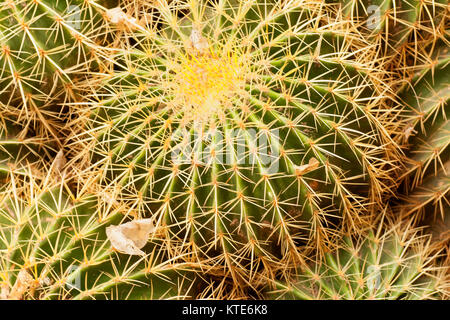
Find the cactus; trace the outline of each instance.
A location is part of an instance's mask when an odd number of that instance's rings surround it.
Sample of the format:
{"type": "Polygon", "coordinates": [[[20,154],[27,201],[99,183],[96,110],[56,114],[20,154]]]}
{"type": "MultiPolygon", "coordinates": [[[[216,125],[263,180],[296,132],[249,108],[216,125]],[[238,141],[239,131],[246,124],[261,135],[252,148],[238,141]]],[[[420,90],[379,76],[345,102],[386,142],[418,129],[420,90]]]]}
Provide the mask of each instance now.
{"type": "Polygon", "coordinates": [[[447,267],[450,241],[449,225],[450,221],[450,150],[449,146],[450,138],[450,114],[448,106],[450,95],[448,78],[450,57],[448,47],[448,39],[444,38],[420,49],[417,53],[421,61],[413,68],[412,79],[400,91],[399,95],[401,102],[407,108],[405,129],[402,137],[407,148],[406,154],[402,162],[406,167],[402,176],[403,185],[400,191],[399,199],[395,206],[396,212],[405,219],[409,219],[418,225],[427,226],[426,230],[432,235],[433,247],[434,252],[445,251],[447,256],[447,267]]]}
{"type": "Polygon", "coordinates": [[[48,151],[42,148],[42,141],[37,138],[31,138],[25,135],[19,126],[16,125],[8,119],[0,118],[0,192],[7,186],[1,182],[6,179],[11,171],[17,174],[26,174],[27,172],[26,168],[32,168],[36,174],[39,168],[42,159],[48,151]]]}
{"type": "Polygon", "coordinates": [[[450,114],[448,104],[450,97],[448,74],[450,70],[450,56],[448,48],[448,42],[439,41],[431,51],[426,47],[419,52],[423,58],[423,63],[415,68],[416,72],[411,82],[404,86],[399,95],[402,102],[407,107],[406,122],[403,138],[408,142],[408,149],[404,162],[407,167],[403,175],[404,181],[404,193],[401,197],[403,201],[399,206],[399,210],[406,216],[413,215],[413,219],[419,221],[427,216],[444,218],[445,212],[450,210],[450,179],[449,175],[450,169],[450,114]]]}
{"type": "Polygon", "coordinates": [[[100,4],[93,1],[74,0],[70,1],[60,0],[53,1],[43,0],[7,0],[0,2],[0,91],[1,111],[15,114],[16,118],[26,125],[38,123],[43,125],[42,129],[51,134],[54,138],[58,138],[56,123],[61,120],[64,109],[56,108],[55,101],[61,103],[73,100],[75,96],[74,81],[78,73],[94,72],[93,63],[99,65],[106,56],[96,42],[104,37],[105,28],[104,9],[100,4]]]}
{"type": "Polygon", "coordinates": [[[74,197],[63,183],[52,185],[40,182],[31,175],[24,176],[20,179],[11,171],[8,189],[0,197],[0,299],[154,299],[193,298],[202,282],[198,281],[193,268],[185,264],[181,264],[167,258],[161,240],[153,239],[143,248],[145,255],[141,256],[123,254],[113,250],[106,236],[108,225],[118,224],[126,218],[117,210],[110,210],[105,206],[100,205],[96,197],[90,196],[74,197]]]}
{"type": "MultiPolygon", "coordinates": [[[[90,183],[95,179],[104,190],[113,190],[109,196],[126,202],[144,216],[154,218],[158,225],[166,230],[168,239],[182,242],[189,247],[194,259],[210,258],[234,279],[250,281],[259,274],[286,267],[285,261],[302,260],[301,247],[321,249],[332,244],[336,226],[355,228],[393,183],[391,173],[396,163],[396,149],[389,137],[393,111],[383,108],[389,92],[383,82],[382,61],[375,59],[373,49],[357,33],[330,21],[317,1],[224,1],[155,1],[157,27],[133,25],[114,58],[117,62],[107,80],[98,80],[95,91],[88,94],[90,109],[83,105],[78,113],[83,125],[70,146],[76,160],[90,158],[87,174],[90,183]]],[[[90,90],[94,85],[92,78],[87,85],[90,90]]]]}
{"type": "MultiPolygon", "coordinates": [[[[120,205],[100,201],[97,197],[87,193],[83,195],[75,193],[67,182],[65,173],[58,175],[65,169],[58,154],[50,165],[46,162],[53,154],[50,150],[46,150],[38,139],[21,136],[21,128],[4,119],[0,134],[0,299],[100,299],[104,298],[117,299],[149,299],[192,298],[203,293],[198,289],[207,286],[207,282],[197,275],[194,264],[182,264],[167,257],[163,239],[158,236],[156,230],[149,239],[148,234],[141,236],[142,253],[138,256],[121,253],[114,249],[114,239],[108,235],[108,230],[115,225],[119,225],[133,215],[133,211],[120,205]]],[[[221,294],[210,289],[209,295],[221,294]]]]}
{"type": "Polygon", "coordinates": [[[275,282],[276,289],[267,288],[266,297],[274,299],[293,299],[306,300],[315,299],[356,300],[379,299],[383,300],[414,299],[440,299],[449,288],[444,274],[438,265],[433,264],[434,256],[429,254],[429,239],[420,236],[417,229],[407,228],[401,229],[397,226],[391,226],[383,232],[371,232],[365,237],[354,240],[347,238],[341,243],[338,251],[326,254],[326,260],[313,263],[299,271],[297,277],[289,283],[283,282],[275,282]]]}

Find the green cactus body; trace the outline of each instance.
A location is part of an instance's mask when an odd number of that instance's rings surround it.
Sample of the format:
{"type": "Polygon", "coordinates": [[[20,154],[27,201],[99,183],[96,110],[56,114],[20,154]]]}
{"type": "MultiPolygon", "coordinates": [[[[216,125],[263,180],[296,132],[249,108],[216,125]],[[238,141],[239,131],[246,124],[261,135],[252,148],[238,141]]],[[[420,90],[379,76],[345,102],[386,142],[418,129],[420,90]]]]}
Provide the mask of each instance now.
{"type": "Polygon", "coordinates": [[[322,262],[311,264],[300,271],[297,277],[290,282],[276,282],[276,290],[268,289],[266,297],[272,299],[313,300],[331,299],[340,300],[368,300],[429,299],[438,299],[445,290],[444,276],[432,263],[431,259],[427,254],[427,245],[420,236],[415,238],[396,233],[393,228],[382,236],[377,236],[372,233],[365,238],[360,240],[345,239],[335,253],[326,253],[326,259],[322,262]]]}
{"type": "Polygon", "coordinates": [[[92,141],[92,161],[100,167],[99,183],[104,186],[122,188],[113,196],[129,202],[144,216],[153,216],[159,225],[166,228],[169,238],[183,241],[196,256],[217,258],[233,276],[243,270],[250,270],[250,276],[255,276],[258,264],[285,266],[281,261],[298,258],[298,245],[327,244],[333,233],[330,227],[343,221],[346,226],[355,226],[359,220],[391,185],[390,167],[395,159],[388,137],[390,115],[383,111],[385,89],[370,49],[358,35],[323,23],[320,5],[314,1],[219,1],[215,4],[201,1],[161,1],[155,6],[160,17],[157,29],[141,29],[131,34],[117,58],[118,63],[107,82],[101,82],[95,95],[91,96],[92,105],[87,131],[92,141]]]}
{"type": "Polygon", "coordinates": [[[400,98],[409,110],[407,116],[408,122],[404,134],[408,141],[409,149],[405,161],[407,165],[404,184],[406,193],[400,209],[407,215],[414,214],[417,219],[421,219],[426,215],[439,216],[444,217],[446,212],[450,210],[450,179],[449,175],[450,169],[450,111],[448,104],[450,97],[450,84],[448,75],[450,71],[450,56],[447,43],[440,42],[435,47],[432,55],[427,56],[422,66],[418,66],[416,74],[409,85],[400,93],[400,98]]]}
{"type": "Polygon", "coordinates": [[[20,184],[0,197],[0,283],[2,299],[145,299],[193,298],[198,285],[194,283],[195,275],[191,268],[167,259],[158,240],[151,241],[143,248],[146,256],[127,255],[113,251],[105,232],[106,226],[113,224],[119,224],[124,216],[116,212],[105,214],[95,197],[86,197],[74,200],[64,191],[65,187],[59,186],[39,190],[40,185],[33,185],[34,181],[29,177],[28,184],[20,184]]]}
{"type": "Polygon", "coordinates": [[[7,185],[1,182],[8,177],[11,171],[17,174],[21,173],[26,174],[25,167],[33,167],[37,170],[37,165],[40,161],[37,151],[42,142],[35,138],[24,137],[20,132],[21,128],[13,124],[9,121],[5,119],[2,119],[2,125],[0,125],[0,191],[7,185]]]}
{"type": "Polygon", "coordinates": [[[5,120],[0,133],[0,299],[144,299],[193,298],[197,296],[199,286],[206,286],[205,282],[195,275],[194,265],[181,264],[168,258],[162,239],[157,236],[144,236],[143,241],[142,255],[132,255],[117,252],[107,233],[107,228],[113,225],[121,225],[130,212],[110,201],[98,201],[98,197],[90,195],[75,197],[68,185],[64,182],[65,174],[58,175],[63,169],[55,157],[51,166],[46,165],[41,140],[19,137],[20,128],[5,120]]]}
{"type": "Polygon", "coordinates": [[[9,112],[27,123],[32,122],[44,122],[46,130],[54,133],[50,119],[57,114],[61,118],[60,110],[55,110],[54,101],[65,102],[75,97],[73,82],[76,74],[87,71],[87,65],[98,64],[105,56],[95,41],[103,36],[105,22],[102,13],[103,7],[93,1],[74,0],[70,1],[57,0],[53,1],[41,0],[7,0],[0,3],[0,100],[5,104],[2,111],[9,112]]]}

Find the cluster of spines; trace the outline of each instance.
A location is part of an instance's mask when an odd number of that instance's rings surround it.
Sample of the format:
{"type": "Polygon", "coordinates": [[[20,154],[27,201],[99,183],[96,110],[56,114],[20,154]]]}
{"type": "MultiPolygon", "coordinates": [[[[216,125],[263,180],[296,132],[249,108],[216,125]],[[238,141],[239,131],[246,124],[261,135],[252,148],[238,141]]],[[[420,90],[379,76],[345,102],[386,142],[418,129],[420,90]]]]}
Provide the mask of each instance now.
{"type": "Polygon", "coordinates": [[[399,200],[396,206],[397,213],[405,218],[413,221],[417,224],[428,226],[433,238],[435,251],[446,250],[447,254],[450,243],[450,236],[448,229],[450,218],[450,117],[448,105],[450,97],[448,76],[450,59],[448,47],[448,39],[444,38],[420,49],[416,55],[420,58],[414,67],[412,79],[406,83],[400,91],[399,96],[401,102],[406,108],[403,134],[399,139],[403,140],[406,146],[405,156],[403,160],[405,166],[402,176],[402,185],[399,191],[399,200]]]}
{"type": "Polygon", "coordinates": [[[106,9],[97,1],[83,1],[7,0],[0,3],[0,111],[14,118],[25,127],[31,127],[44,132],[51,138],[60,142],[58,128],[68,112],[67,108],[60,107],[65,103],[79,100],[74,83],[81,77],[91,74],[107,60],[107,55],[100,44],[107,35],[107,23],[106,9]]]}
{"type": "Polygon", "coordinates": [[[400,77],[408,77],[412,65],[416,63],[417,55],[421,48],[435,41],[446,34],[448,27],[449,6],[446,0],[414,0],[410,1],[396,0],[329,0],[335,13],[342,19],[346,20],[352,25],[357,27],[360,32],[369,38],[371,42],[377,45],[379,57],[390,64],[389,70],[395,73],[399,73],[400,77]]]}
{"type": "Polygon", "coordinates": [[[145,248],[146,256],[129,256],[115,251],[110,245],[105,232],[107,225],[120,224],[126,218],[120,209],[105,211],[99,206],[97,197],[90,195],[74,197],[64,183],[44,185],[49,179],[38,180],[31,174],[18,176],[11,171],[8,178],[8,186],[0,198],[0,278],[2,299],[151,299],[195,298],[201,291],[199,287],[204,283],[198,275],[193,264],[180,263],[167,257],[162,246],[163,240],[151,240],[145,248]]]}
{"type": "Polygon", "coordinates": [[[435,36],[437,32],[442,32],[445,25],[445,20],[448,8],[448,3],[444,0],[414,0],[410,1],[390,0],[329,0],[330,3],[336,3],[343,17],[348,19],[354,24],[358,26],[362,32],[369,33],[376,39],[384,41],[391,50],[397,50],[401,47],[407,45],[411,39],[419,40],[430,36],[435,36]]]}
{"type": "Polygon", "coordinates": [[[379,229],[355,238],[346,238],[341,241],[337,250],[326,254],[325,259],[313,262],[300,268],[296,277],[288,282],[277,281],[266,289],[267,297],[272,299],[327,300],[331,299],[336,300],[389,300],[408,299],[419,300],[440,299],[449,289],[445,273],[444,264],[440,265],[435,263],[436,256],[429,254],[430,239],[421,235],[420,230],[411,227],[398,224],[387,224],[384,230],[379,229]]]}

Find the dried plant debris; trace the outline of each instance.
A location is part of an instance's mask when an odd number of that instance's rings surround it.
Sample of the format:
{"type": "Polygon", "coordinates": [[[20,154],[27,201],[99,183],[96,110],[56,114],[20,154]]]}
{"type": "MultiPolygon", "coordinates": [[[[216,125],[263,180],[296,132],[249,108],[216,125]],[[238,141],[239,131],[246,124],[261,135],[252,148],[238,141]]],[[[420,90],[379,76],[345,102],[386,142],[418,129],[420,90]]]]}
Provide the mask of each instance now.
{"type": "Polygon", "coordinates": [[[110,22],[117,25],[126,26],[127,28],[134,29],[138,29],[139,25],[137,20],[126,13],[119,7],[115,7],[117,8],[113,8],[106,11],[106,16],[110,22]]]}
{"type": "Polygon", "coordinates": [[[150,233],[155,232],[155,227],[153,224],[152,219],[143,219],[139,220],[136,220],[115,226],[110,226],[106,228],[106,234],[111,243],[113,248],[119,252],[131,255],[145,255],[145,251],[139,250],[144,247],[148,240],[150,233]]]}
{"type": "Polygon", "coordinates": [[[34,281],[34,278],[30,275],[28,271],[23,269],[18,274],[15,284],[12,289],[7,298],[7,299],[12,300],[21,300],[26,293],[33,290],[33,289],[37,284],[38,283],[34,281]]]}
{"type": "Polygon", "coordinates": [[[209,46],[208,40],[207,39],[203,37],[202,33],[197,28],[193,28],[190,37],[191,44],[194,49],[203,54],[208,52],[209,46]]]}
{"type": "Polygon", "coordinates": [[[309,172],[316,170],[319,166],[320,162],[315,158],[314,157],[309,160],[308,164],[305,164],[300,166],[296,166],[295,169],[297,176],[300,176],[309,172]]]}

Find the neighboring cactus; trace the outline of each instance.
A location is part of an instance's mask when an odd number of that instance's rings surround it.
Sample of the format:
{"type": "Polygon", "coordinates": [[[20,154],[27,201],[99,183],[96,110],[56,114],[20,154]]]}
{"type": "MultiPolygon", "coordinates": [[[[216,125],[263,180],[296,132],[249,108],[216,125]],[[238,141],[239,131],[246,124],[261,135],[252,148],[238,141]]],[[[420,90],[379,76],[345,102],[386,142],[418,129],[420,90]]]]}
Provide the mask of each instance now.
{"type": "Polygon", "coordinates": [[[400,190],[399,199],[395,207],[397,214],[419,225],[423,225],[432,236],[433,249],[437,252],[444,251],[447,255],[447,269],[450,244],[450,125],[450,110],[448,105],[450,97],[450,84],[448,75],[450,71],[450,55],[446,38],[419,49],[415,54],[420,59],[416,66],[411,67],[413,76],[411,81],[406,84],[400,91],[400,98],[407,111],[405,118],[407,122],[401,139],[406,143],[407,150],[403,162],[406,167],[402,177],[403,183],[400,190]]]}
{"type": "MultiPolygon", "coordinates": [[[[442,264],[446,266],[447,274],[447,283],[450,283],[450,206],[446,205],[444,213],[440,216],[436,217],[429,215],[422,224],[429,227],[425,230],[431,234],[431,245],[432,245],[431,249],[435,252],[443,252],[442,257],[442,264]]],[[[446,293],[446,299],[450,298],[450,288],[446,293]]]]}
{"type": "Polygon", "coordinates": [[[77,73],[91,73],[96,70],[86,68],[93,63],[99,65],[106,56],[95,41],[105,36],[105,30],[104,8],[95,1],[73,0],[69,1],[63,0],[8,0],[0,2],[0,101],[4,103],[0,111],[14,113],[19,120],[27,124],[35,122],[42,123],[46,131],[58,139],[55,127],[55,118],[61,119],[61,108],[56,108],[55,101],[61,103],[74,98],[74,88],[72,80],[77,73]]]}
{"type": "MultiPolygon", "coordinates": [[[[134,212],[118,204],[102,202],[92,195],[74,196],[68,185],[64,182],[65,174],[55,175],[64,169],[59,152],[51,165],[45,165],[45,160],[52,155],[43,153],[42,142],[36,139],[19,138],[20,128],[3,118],[0,134],[0,299],[85,299],[89,298],[138,299],[194,298],[198,295],[206,295],[197,290],[208,284],[195,274],[194,265],[181,264],[168,258],[164,246],[164,240],[159,238],[156,232],[150,237],[146,235],[140,240],[144,246],[139,256],[117,253],[112,247],[112,238],[107,235],[109,226],[120,224],[128,215],[132,216],[134,212]]],[[[221,294],[210,289],[210,294],[221,294]]]]}
{"type": "Polygon", "coordinates": [[[405,299],[439,299],[449,290],[449,286],[445,279],[445,274],[441,267],[433,264],[433,256],[429,254],[429,239],[420,236],[418,230],[410,229],[402,232],[397,226],[390,226],[381,234],[370,233],[365,237],[355,240],[345,239],[335,253],[327,253],[324,261],[312,264],[300,270],[296,278],[291,283],[276,282],[276,290],[268,288],[266,298],[279,299],[298,299],[302,300],[319,299],[365,300],[370,299],[392,300],[405,299]]]}
{"type": "Polygon", "coordinates": [[[189,266],[177,263],[167,258],[162,247],[161,240],[151,240],[143,249],[145,256],[126,255],[114,251],[106,235],[106,227],[112,223],[119,224],[125,217],[117,210],[107,210],[101,206],[95,197],[86,197],[75,199],[68,195],[63,184],[49,187],[37,182],[31,175],[19,179],[11,172],[10,177],[10,187],[0,197],[0,299],[147,299],[194,298],[199,294],[196,274],[189,266]]]}
{"type": "Polygon", "coordinates": [[[21,132],[21,128],[15,125],[11,121],[2,118],[0,121],[0,193],[6,186],[1,182],[7,178],[10,172],[26,174],[28,172],[25,168],[37,170],[42,159],[45,155],[46,151],[45,149],[43,153],[41,149],[42,143],[39,138],[31,138],[24,136],[23,132],[21,132]]]}
{"type": "Polygon", "coordinates": [[[75,161],[91,151],[92,161],[100,168],[97,173],[88,168],[88,176],[95,177],[102,187],[115,190],[111,197],[127,201],[144,216],[152,216],[160,227],[167,227],[168,239],[182,241],[189,246],[194,257],[217,257],[227,273],[234,277],[241,271],[249,273],[244,277],[249,281],[259,273],[272,272],[271,265],[286,269],[285,260],[300,259],[299,246],[312,245],[321,250],[327,245],[332,245],[333,228],[341,222],[354,229],[369,210],[393,184],[391,171],[396,161],[395,147],[389,139],[390,125],[397,111],[385,109],[384,98],[390,94],[381,79],[384,75],[371,47],[358,35],[334,22],[327,24],[321,4],[316,1],[224,1],[215,2],[203,1],[155,1],[155,28],[135,26],[124,40],[116,58],[117,63],[108,80],[99,82],[97,91],[89,96],[92,102],[86,118],[87,106],[80,107],[80,117],[88,122],[74,138],[74,145],[91,139],[92,145],[74,153],[75,161]]]}
{"type": "Polygon", "coordinates": [[[404,174],[404,193],[401,197],[403,201],[398,208],[403,214],[408,216],[413,215],[416,221],[423,219],[426,215],[436,217],[444,218],[446,211],[450,210],[450,109],[448,104],[450,99],[450,82],[448,76],[450,72],[450,53],[448,47],[448,42],[438,42],[427,56],[424,52],[430,52],[429,48],[422,49],[418,53],[423,58],[423,64],[416,67],[416,73],[411,82],[406,85],[400,93],[401,102],[407,109],[405,130],[403,136],[409,145],[404,162],[407,168],[404,174]]]}

